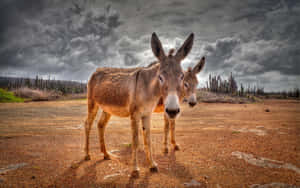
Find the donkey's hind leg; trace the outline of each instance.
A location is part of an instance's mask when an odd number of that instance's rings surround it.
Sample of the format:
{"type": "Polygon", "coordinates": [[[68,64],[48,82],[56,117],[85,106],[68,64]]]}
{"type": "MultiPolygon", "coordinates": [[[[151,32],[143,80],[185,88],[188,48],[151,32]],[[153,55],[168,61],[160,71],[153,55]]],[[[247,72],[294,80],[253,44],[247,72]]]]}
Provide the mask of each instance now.
{"type": "Polygon", "coordinates": [[[112,115],[104,111],[103,110],[99,121],[98,124],[99,140],[101,151],[102,152],[104,153],[104,159],[108,160],[111,159],[111,155],[113,154],[109,154],[106,149],[104,137],[104,132],[107,124],[111,116],[112,115]]]}
{"type": "Polygon", "coordinates": [[[96,104],[92,101],[88,101],[88,113],[87,117],[85,121],[85,160],[90,160],[89,149],[89,138],[91,127],[96,116],[98,109],[99,108],[97,104],[96,104]]]}

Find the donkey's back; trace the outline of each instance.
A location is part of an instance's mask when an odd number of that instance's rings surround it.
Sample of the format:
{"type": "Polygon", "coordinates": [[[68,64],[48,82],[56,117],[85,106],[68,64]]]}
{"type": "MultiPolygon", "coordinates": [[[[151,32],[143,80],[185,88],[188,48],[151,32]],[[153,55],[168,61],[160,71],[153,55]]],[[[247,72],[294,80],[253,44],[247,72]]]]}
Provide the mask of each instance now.
{"type": "Polygon", "coordinates": [[[98,68],[97,70],[91,77],[88,84],[88,99],[89,103],[95,103],[105,111],[113,115],[121,116],[122,117],[126,117],[130,115],[130,108],[133,100],[135,89],[137,74],[137,70],[127,71],[120,71],[120,68],[98,68]]]}

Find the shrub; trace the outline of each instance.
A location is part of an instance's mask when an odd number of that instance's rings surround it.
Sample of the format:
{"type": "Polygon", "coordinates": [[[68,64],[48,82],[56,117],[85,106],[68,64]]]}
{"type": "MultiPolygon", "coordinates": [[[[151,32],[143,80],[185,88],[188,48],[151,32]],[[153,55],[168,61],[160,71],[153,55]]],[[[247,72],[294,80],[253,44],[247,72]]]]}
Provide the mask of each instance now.
{"type": "Polygon", "coordinates": [[[0,89],[0,101],[1,103],[8,102],[23,102],[25,101],[21,98],[15,96],[13,92],[9,92],[1,88],[0,89]]]}
{"type": "Polygon", "coordinates": [[[15,92],[16,96],[24,98],[31,99],[33,101],[46,101],[56,99],[61,95],[57,92],[53,91],[45,91],[36,89],[32,89],[25,87],[21,87],[23,88],[16,89],[15,92]]]}

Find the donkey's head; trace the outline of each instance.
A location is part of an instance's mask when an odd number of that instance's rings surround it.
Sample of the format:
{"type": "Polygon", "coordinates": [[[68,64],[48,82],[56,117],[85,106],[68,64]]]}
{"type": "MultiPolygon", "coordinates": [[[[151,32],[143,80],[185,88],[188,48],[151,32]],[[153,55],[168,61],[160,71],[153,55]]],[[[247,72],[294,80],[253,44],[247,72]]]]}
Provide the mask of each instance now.
{"type": "Polygon", "coordinates": [[[159,80],[160,89],[161,91],[165,109],[164,110],[167,116],[172,119],[175,119],[180,112],[179,96],[181,96],[183,91],[182,92],[183,85],[184,73],[182,69],[180,64],[182,60],[186,57],[191,50],[193,44],[194,34],[192,33],[187,39],[181,47],[173,57],[172,53],[165,55],[162,45],[160,41],[155,33],[152,33],[151,44],[152,50],[154,54],[158,59],[160,63],[160,68],[157,79],[159,80]]]}
{"type": "Polygon", "coordinates": [[[201,59],[194,68],[189,67],[187,72],[185,72],[184,81],[184,95],[187,100],[189,105],[192,107],[196,105],[197,101],[196,94],[196,90],[198,83],[197,77],[196,75],[203,69],[205,62],[205,57],[202,57],[201,59]]]}

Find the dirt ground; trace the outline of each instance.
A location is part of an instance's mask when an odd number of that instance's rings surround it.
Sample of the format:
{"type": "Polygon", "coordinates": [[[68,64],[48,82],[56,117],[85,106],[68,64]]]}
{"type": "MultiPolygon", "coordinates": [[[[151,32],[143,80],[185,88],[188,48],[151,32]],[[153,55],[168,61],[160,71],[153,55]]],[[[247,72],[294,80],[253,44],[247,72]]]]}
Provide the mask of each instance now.
{"type": "Polygon", "coordinates": [[[105,136],[107,147],[110,151],[119,156],[119,159],[103,160],[103,156],[100,151],[96,125],[93,126],[91,137],[91,161],[83,161],[84,130],[82,125],[86,115],[86,101],[81,99],[76,101],[42,102],[11,104],[0,104],[0,187],[161,187],[211,187],[215,188],[234,187],[264,187],[268,186],[273,187],[300,187],[300,102],[291,100],[266,100],[262,102],[253,104],[213,104],[201,103],[193,108],[183,105],[181,115],[176,123],[176,139],[180,147],[180,151],[171,151],[166,155],[162,153],[163,145],[163,123],[162,114],[154,114],[152,118],[151,140],[154,157],[159,169],[159,173],[149,173],[142,144],[138,153],[141,172],[139,179],[130,178],[131,151],[130,147],[131,137],[129,119],[114,117],[110,120],[105,136]]]}

